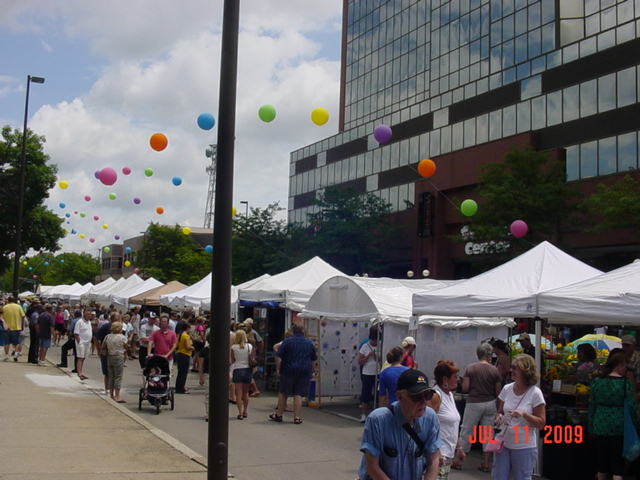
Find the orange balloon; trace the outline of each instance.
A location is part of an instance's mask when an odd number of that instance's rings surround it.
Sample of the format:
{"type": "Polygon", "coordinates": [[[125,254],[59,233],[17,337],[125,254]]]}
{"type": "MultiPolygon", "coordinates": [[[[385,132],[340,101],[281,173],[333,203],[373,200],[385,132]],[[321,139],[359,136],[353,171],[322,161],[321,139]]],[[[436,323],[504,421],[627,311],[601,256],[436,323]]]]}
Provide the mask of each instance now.
{"type": "Polygon", "coordinates": [[[159,215],[164,213],[164,208],[162,207],[157,207],[156,209],[156,213],[159,214],[159,215]]]}
{"type": "Polygon", "coordinates": [[[430,159],[424,159],[419,162],[418,167],[418,172],[421,176],[426,178],[430,177],[434,175],[436,171],[436,165],[434,161],[430,159]]]}
{"type": "Polygon", "coordinates": [[[160,133],[154,133],[150,138],[149,143],[152,149],[156,151],[162,151],[167,147],[168,143],[168,139],[164,134],[160,133]]]}

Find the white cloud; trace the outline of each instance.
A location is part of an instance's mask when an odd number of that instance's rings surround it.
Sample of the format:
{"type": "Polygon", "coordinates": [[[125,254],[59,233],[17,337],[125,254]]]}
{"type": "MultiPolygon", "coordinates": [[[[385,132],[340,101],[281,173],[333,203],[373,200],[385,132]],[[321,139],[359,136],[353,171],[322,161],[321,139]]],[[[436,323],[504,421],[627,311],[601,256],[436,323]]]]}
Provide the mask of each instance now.
{"type": "MultiPolygon", "coordinates": [[[[204,2],[193,1],[167,11],[149,2],[128,2],[127,17],[120,23],[109,14],[125,3],[67,2],[79,9],[78,15],[69,19],[64,28],[76,35],[89,37],[97,48],[114,59],[105,65],[101,74],[91,89],[66,102],[42,107],[34,116],[29,125],[47,138],[46,151],[59,168],[59,178],[70,182],[68,190],[53,188],[48,204],[57,214],[71,213],[71,224],[65,227],[96,238],[94,245],[70,235],[62,243],[65,250],[96,252],[99,246],[111,243],[116,233],[125,238],[139,234],[150,221],[200,226],[203,222],[208,179],[205,169],[209,161],[203,154],[207,145],[216,141],[216,131],[204,132],[194,123],[198,114],[207,110],[217,116],[220,45],[220,32],[205,26],[222,13],[205,9],[204,2]],[[112,187],[103,186],[93,176],[94,170],[110,165],[119,172],[118,182],[112,187]],[[169,146],[164,152],[153,152],[148,145],[149,135],[158,130],[169,137],[169,146]],[[118,53],[126,46],[124,39],[137,36],[144,41],[127,54],[118,53]],[[183,186],[173,187],[170,179],[176,175],[183,177],[183,186]],[[131,176],[123,176],[120,169],[125,165],[134,169],[131,176]],[[145,177],[141,172],[148,167],[155,169],[153,177],[145,177]],[[161,32],[160,25],[166,26],[168,39],[161,42],[161,32]],[[154,211],[156,206],[164,206],[166,213],[159,217],[154,211]],[[135,206],[131,200],[136,196],[143,199],[142,206],[135,206]],[[149,8],[148,16],[142,18],[142,3],[149,8]],[[117,193],[116,201],[106,199],[109,192],[117,193]],[[91,203],[82,200],[87,193],[93,197],[91,203]],[[82,220],[74,211],[84,212],[88,215],[82,220]],[[57,206],[61,201],[68,205],[63,211],[57,206]],[[195,22],[195,27],[187,28],[189,18],[195,22]],[[99,228],[104,222],[109,225],[108,231],[99,228]],[[92,215],[100,216],[100,221],[92,221],[92,215]],[[156,36],[156,44],[146,36],[156,36]]],[[[318,58],[319,47],[303,31],[334,27],[338,1],[310,6],[292,0],[259,2],[253,0],[243,3],[241,14],[247,19],[240,37],[234,187],[234,205],[245,199],[252,206],[263,207],[276,200],[286,209],[290,151],[335,133],[337,129],[339,78],[339,61],[318,58]],[[331,121],[323,127],[314,126],[309,119],[311,109],[321,105],[331,112],[331,121]],[[268,125],[257,118],[258,107],[267,102],[277,108],[277,119],[268,125]]]]}
{"type": "Polygon", "coordinates": [[[49,53],[53,52],[53,47],[48,43],[44,40],[40,40],[43,50],[49,53]]]}

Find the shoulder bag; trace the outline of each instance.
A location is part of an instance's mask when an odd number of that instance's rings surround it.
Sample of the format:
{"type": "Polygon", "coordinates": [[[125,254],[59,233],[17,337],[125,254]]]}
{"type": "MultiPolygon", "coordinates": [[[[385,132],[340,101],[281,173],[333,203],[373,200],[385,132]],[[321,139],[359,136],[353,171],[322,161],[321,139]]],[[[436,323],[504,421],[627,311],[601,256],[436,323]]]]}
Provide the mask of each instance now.
{"type": "MultiPolygon", "coordinates": [[[[500,453],[504,447],[504,439],[508,430],[509,423],[503,425],[502,431],[495,435],[493,442],[487,443],[484,449],[484,453],[500,453]]],[[[529,387],[525,392],[520,400],[516,406],[514,410],[517,410],[522,401],[527,395],[531,387],[529,387]]]]}

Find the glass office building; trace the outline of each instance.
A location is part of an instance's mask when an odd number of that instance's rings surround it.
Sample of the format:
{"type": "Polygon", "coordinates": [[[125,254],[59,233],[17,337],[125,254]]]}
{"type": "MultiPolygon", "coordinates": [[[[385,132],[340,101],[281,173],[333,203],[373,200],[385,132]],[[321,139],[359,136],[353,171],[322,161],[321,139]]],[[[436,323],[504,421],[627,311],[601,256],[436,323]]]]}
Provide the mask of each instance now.
{"type": "MultiPolygon", "coordinates": [[[[326,186],[343,184],[362,192],[373,192],[391,204],[394,213],[414,208],[423,198],[415,166],[421,158],[433,158],[440,168],[444,161],[455,171],[455,159],[490,152],[492,143],[500,152],[508,146],[526,143],[538,150],[553,151],[566,161],[567,181],[581,181],[638,169],[640,110],[638,103],[640,92],[640,0],[419,0],[344,0],[340,133],[292,152],[290,160],[289,222],[305,223],[307,213],[314,211],[313,199],[326,186]],[[392,126],[394,134],[391,142],[380,146],[371,136],[374,127],[382,123],[392,126]]],[[[469,178],[448,181],[438,187],[445,191],[468,187],[472,182],[469,178]]],[[[417,269],[429,263],[413,259],[417,269]]],[[[419,248],[414,246],[414,256],[424,257],[419,248]]]]}

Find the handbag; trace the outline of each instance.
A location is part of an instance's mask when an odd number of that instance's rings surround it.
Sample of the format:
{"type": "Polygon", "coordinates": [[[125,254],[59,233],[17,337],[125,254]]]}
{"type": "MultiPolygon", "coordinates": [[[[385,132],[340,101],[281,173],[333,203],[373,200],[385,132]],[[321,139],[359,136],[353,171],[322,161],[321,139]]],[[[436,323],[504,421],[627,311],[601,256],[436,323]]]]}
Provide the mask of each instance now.
{"type": "MultiPolygon", "coordinates": [[[[503,450],[504,446],[504,439],[510,422],[503,426],[503,430],[494,437],[493,442],[487,443],[484,449],[484,453],[499,453],[503,450]]],[[[514,410],[517,410],[519,406],[522,401],[527,395],[531,387],[529,387],[520,400],[516,406],[514,410]]]]}
{"type": "Polygon", "coordinates": [[[623,450],[622,454],[624,458],[630,462],[635,461],[640,455],[640,441],[631,413],[631,406],[628,398],[626,398],[626,380],[625,383],[625,394],[623,410],[624,408],[624,429],[623,450]]]}

